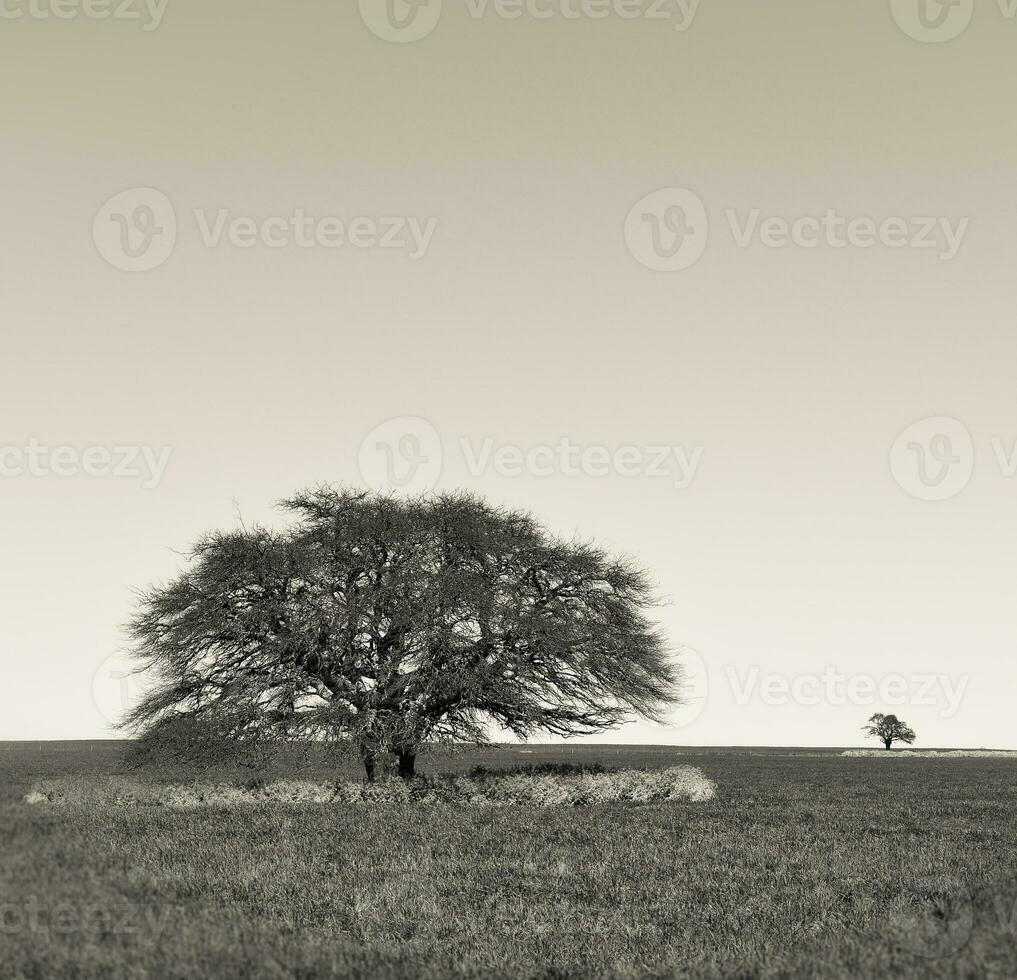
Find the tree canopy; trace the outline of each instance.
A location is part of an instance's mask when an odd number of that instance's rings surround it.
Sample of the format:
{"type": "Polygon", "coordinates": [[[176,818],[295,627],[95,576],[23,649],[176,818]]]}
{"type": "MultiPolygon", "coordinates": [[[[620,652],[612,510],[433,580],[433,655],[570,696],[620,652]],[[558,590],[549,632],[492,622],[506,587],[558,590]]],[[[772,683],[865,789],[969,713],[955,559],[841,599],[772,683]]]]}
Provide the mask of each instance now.
{"type": "Polygon", "coordinates": [[[153,676],[155,684],[124,721],[127,727],[148,732],[177,718],[204,719],[233,738],[334,739],[355,743],[371,779],[378,753],[394,753],[403,775],[412,775],[417,747],[428,740],[485,741],[497,728],[524,739],[540,732],[566,736],[606,731],[635,716],[661,721],[669,707],[678,703],[681,672],[649,614],[655,599],[648,575],[629,559],[613,557],[591,543],[553,537],[526,512],[497,508],[472,495],[457,493],[408,499],[324,487],[298,494],[280,504],[295,520],[285,531],[245,527],[207,535],[193,547],[185,570],[170,583],[144,592],[129,630],[139,669],[153,676]]]}

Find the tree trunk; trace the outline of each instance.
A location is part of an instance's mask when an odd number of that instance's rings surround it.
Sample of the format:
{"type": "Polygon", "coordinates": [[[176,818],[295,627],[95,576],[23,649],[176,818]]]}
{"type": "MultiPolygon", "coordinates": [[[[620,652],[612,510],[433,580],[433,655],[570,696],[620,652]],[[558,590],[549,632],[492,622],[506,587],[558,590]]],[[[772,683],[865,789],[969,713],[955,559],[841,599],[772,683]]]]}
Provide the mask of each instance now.
{"type": "Polygon", "coordinates": [[[360,746],[360,752],[361,758],[365,769],[367,781],[374,782],[376,769],[376,760],[375,753],[370,749],[364,746],[360,746]]]}
{"type": "Polygon", "coordinates": [[[397,750],[396,755],[397,755],[399,776],[404,779],[411,779],[415,777],[415,751],[411,749],[405,750],[397,750]]]}
{"type": "Polygon", "coordinates": [[[884,739],[884,743],[886,751],[891,749],[892,742],[892,739],[884,739]]]}

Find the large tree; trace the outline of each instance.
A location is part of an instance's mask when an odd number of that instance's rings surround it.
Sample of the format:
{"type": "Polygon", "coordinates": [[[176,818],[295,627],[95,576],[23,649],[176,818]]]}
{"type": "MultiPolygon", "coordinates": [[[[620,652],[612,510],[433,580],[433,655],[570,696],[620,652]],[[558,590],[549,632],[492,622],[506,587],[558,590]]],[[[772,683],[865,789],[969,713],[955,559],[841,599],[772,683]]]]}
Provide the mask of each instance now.
{"type": "Polygon", "coordinates": [[[885,715],[881,713],[876,713],[870,717],[868,724],[862,727],[867,736],[877,738],[883,742],[886,750],[890,750],[894,741],[900,741],[906,744],[913,744],[917,737],[915,732],[893,714],[885,715]]]}
{"type": "Polygon", "coordinates": [[[380,753],[394,753],[402,776],[413,776],[417,748],[427,741],[483,741],[498,727],[522,738],[541,732],[565,736],[605,731],[636,715],[658,721],[679,699],[680,671],[649,614],[655,598],[647,575],[630,561],[613,557],[591,544],[554,538],[527,513],[496,508],[469,494],[450,494],[410,499],[323,488],[297,494],[281,504],[296,520],[284,531],[245,528],[207,535],[192,549],[186,570],[173,581],[142,594],[140,608],[129,627],[139,668],[155,676],[151,690],[124,721],[128,727],[149,732],[182,717],[204,721],[233,738],[334,739],[355,744],[371,779],[380,753]]]}

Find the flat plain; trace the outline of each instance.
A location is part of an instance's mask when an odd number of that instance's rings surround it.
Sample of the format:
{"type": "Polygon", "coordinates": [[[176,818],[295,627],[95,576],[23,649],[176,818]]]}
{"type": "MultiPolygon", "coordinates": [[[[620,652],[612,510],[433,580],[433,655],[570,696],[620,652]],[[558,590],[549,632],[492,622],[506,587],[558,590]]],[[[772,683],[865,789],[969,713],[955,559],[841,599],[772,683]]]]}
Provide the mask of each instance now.
{"type": "MultiPolygon", "coordinates": [[[[0,976],[5,980],[232,977],[310,980],[316,977],[700,978],[1014,977],[1017,949],[1017,759],[844,759],[836,749],[697,749],[603,746],[468,749],[429,753],[419,764],[424,773],[556,761],[624,767],[699,766],[719,787],[716,799],[699,803],[570,807],[275,804],[194,808],[25,804],[22,799],[36,779],[102,779],[120,766],[123,742],[0,744],[0,976]]],[[[231,770],[201,773],[202,780],[327,779],[356,775],[352,764],[290,753],[259,773],[231,770]]],[[[197,774],[173,767],[133,773],[131,778],[181,782],[197,774]]]]}

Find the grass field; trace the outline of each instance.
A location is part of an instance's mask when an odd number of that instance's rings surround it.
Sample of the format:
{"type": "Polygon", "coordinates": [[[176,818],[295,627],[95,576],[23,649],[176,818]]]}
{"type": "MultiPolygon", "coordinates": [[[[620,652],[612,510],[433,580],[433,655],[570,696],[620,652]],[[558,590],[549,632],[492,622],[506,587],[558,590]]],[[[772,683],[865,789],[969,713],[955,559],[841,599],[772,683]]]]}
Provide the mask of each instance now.
{"type": "MultiPolygon", "coordinates": [[[[5,980],[69,978],[314,977],[732,977],[1013,977],[1017,956],[1017,761],[992,759],[878,760],[840,757],[835,750],[725,750],[592,747],[580,749],[490,750],[426,757],[422,769],[456,769],[557,759],[629,766],[697,765],[720,786],[716,799],[705,803],[561,808],[461,808],[403,805],[264,805],[195,809],[25,805],[21,799],[36,778],[99,777],[114,771],[123,747],[118,743],[1,746],[0,976],[5,980]]],[[[319,761],[294,757],[277,762],[275,775],[335,778],[319,761]]],[[[162,770],[145,778],[181,780],[189,774],[162,770]]],[[[248,778],[221,771],[215,778],[248,778]]]]}

